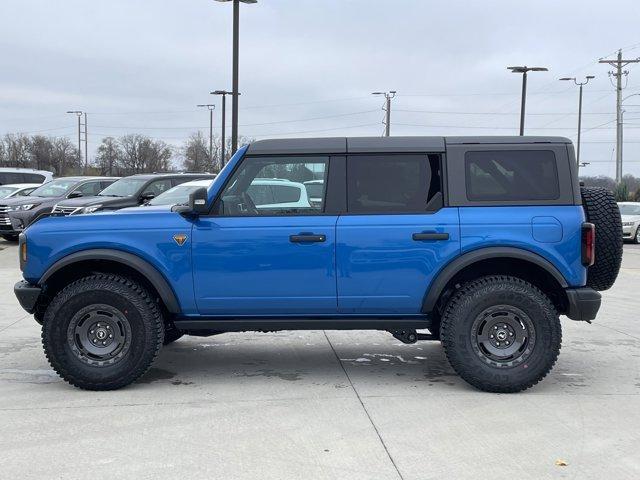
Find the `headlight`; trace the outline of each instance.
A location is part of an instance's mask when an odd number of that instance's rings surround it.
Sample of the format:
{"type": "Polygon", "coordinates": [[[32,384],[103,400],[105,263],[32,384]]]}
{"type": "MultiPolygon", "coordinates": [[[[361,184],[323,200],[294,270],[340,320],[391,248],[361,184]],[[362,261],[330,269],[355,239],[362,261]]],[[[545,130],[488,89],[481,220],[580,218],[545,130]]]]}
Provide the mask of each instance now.
{"type": "Polygon", "coordinates": [[[94,206],[85,207],[82,211],[82,213],[87,214],[93,213],[101,209],[102,205],[92,205],[94,206]]]}
{"type": "Polygon", "coordinates": [[[18,205],[9,207],[9,211],[26,211],[31,209],[39,205],[40,204],[26,204],[22,205],[18,205]]]}

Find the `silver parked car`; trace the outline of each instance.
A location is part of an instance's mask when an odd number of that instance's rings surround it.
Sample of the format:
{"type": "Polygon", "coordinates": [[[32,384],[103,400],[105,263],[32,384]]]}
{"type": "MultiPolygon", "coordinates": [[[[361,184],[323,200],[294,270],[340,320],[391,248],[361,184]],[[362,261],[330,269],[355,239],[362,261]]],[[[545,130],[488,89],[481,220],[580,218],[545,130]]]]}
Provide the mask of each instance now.
{"type": "Polygon", "coordinates": [[[618,204],[620,211],[622,221],[623,233],[623,239],[627,239],[632,240],[636,243],[640,243],[640,202],[619,202],[618,204]]]}

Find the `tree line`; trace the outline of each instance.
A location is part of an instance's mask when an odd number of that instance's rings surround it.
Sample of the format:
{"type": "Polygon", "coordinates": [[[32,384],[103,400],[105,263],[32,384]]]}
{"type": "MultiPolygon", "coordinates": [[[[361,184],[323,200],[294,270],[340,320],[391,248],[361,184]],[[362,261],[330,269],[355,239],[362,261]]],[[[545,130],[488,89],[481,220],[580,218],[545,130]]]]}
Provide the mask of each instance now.
{"type": "Polygon", "coordinates": [[[618,185],[613,178],[601,175],[599,176],[581,176],[580,179],[584,184],[585,186],[600,187],[605,188],[614,193],[617,201],[629,201],[640,202],[640,177],[636,177],[631,174],[627,174],[622,177],[622,181],[618,185]]]}
{"type": "MultiPolygon", "coordinates": [[[[77,145],[68,138],[39,135],[8,134],[0,138],[0,167],[18,167],[52,171],[57,176],[77,175],[84,173],[96,175],[125,176],[134,174],[183,170],[195,172],[218,172],[222,166],[222,146],[220,137],[214,137],[211,152],[209,146],[209,138],[200,132],[194,132],[179,146],[171,145],[161,140],[138,134],[131,134],[103,138],[89,164],[89,170],[85,172],[84,158],[79,156],[77,145]]],[[[231,152],[230,139],[227,138],[224,163],[229,160],[231,152]]],[[[240,136],[239,145],[249,143],[251,139],[240,136]]]]}

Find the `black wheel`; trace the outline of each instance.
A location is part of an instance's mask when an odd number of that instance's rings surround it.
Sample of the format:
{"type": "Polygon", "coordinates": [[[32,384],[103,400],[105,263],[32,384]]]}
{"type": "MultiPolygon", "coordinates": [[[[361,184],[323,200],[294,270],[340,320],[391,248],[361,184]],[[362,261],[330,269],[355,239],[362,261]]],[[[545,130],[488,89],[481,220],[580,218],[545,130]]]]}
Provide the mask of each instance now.
{"type": "Polygon", "coordinates": [[[133,382],[148,370],[161,348],[164,336],[163,320],[160,311],[145,289],[129,279],[114,275],[96,274],[79,280],[69,285],[57,294],[48,307],[44,316],[42,340],[46,356],[53,369],[67,382],[77,387],[90,390],[110,390],[123,387],[133,382]]]}
{"type": "Polygon", "coordinates": [[[5,234],[7,235],[2,235],[2,238],[7,241],[12,242],[17,242],[19,238],[19,236],[14,234],[5,234]]]}
{"type": "Polygon", "coordinates": [[[581,187],[581,193],[587,221],[595,225],[595,263],[587,269],[587,285],[596,290],[608,290],[614,283],[620,270],[623,250],[623,238],[621,216],[613,194],[604,188],[594,187],[581,187]]]}
{"type": "Polygon", "coordinates": [[[172,343],[176,341],[181,338],[185,334],[181,330],[177,329],[173,323],[170,322],[165,324],[165,329],[163,345],[167,345],[172,343]]]}
{"type": "Polygon", "coordinates": [[[476,280],[462,286],[447,303],[441,324],[441,340],[450,363],[456,372],[466,381],[480,390],[507,393],[523,391],[536,384],[546,376],[557,360],[561,344],[561,327],[557,311],[547,296],[534,286],[518,278],[506,276],[488,276],[476,280]]]}

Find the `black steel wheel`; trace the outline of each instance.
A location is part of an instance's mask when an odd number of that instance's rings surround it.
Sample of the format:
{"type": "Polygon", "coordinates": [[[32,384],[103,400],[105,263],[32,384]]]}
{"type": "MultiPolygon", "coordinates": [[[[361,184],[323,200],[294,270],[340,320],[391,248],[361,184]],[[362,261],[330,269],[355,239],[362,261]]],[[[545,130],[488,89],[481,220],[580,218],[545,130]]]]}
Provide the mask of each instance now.
{"type": "Polygon", "coordinates": [[[77,387],[90,390],[110,390],[123,387],[133,382],[148,370],[162,346],[164,335],[164,323],[158,306],[145,289],[133,281],[116,275],[96,274],[76,281],[64,288],[55,296],[45,312],[42,331],[42,340],[46,356],[54,370],[67,382],[77,387]]]}
{"type": "Polygon", "coordinates": [[[477,388],[485,391],[506,393],[522,391],[536,384],[546,376],[557,360],[561,343],[561,327],[557,311],[548,297],[535,286],[517,277],[498,275],[483,277],[465,284],[452,295],[445,308],[441,323],[441,340],[450,363],[456,372],[466,381],[477,388]]]}

